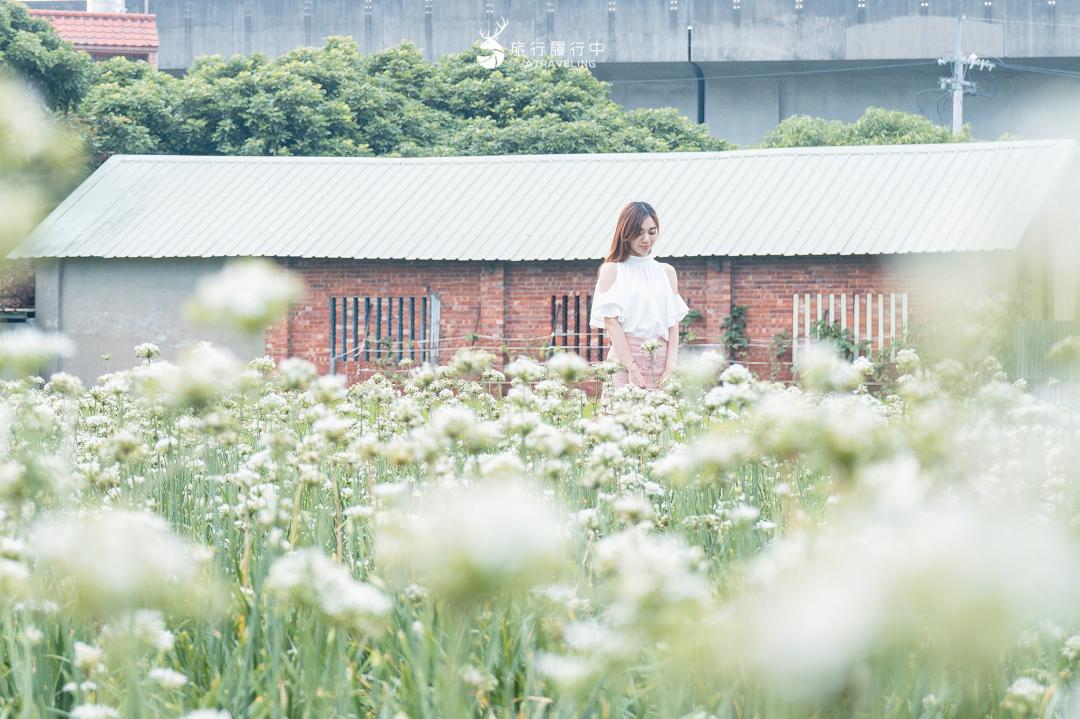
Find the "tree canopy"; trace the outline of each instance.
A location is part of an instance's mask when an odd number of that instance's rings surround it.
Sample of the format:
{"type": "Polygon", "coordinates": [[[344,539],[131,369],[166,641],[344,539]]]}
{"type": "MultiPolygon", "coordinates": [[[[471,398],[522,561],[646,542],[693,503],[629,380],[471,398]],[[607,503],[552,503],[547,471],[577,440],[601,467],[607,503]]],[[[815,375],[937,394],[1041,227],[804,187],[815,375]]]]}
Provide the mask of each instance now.
{"type": "Polygon", "coordinates": [[[51,108],[68,109],[78,104],[91,86],[95,76],[94,62],[87,53],[75,50],[70,43],[63,41],[48,22],[31,16],[23,5],[7,0],[1,0],[0,5],[0,65],[8,68],[24,79],[40,94],[51,108]]]}
{"type": "Polygon", "coordinates": [[[709,150],[726,150],[733,146],[671,108],[626,111],[611,99],[609,87],[582,67],[543,66],[511,54],[499,68],[488,71],[477,62],[478,46],[429,63],[411,41],[365,57],[350,37],[330,37],[322,48],[300,48],[271,61],[263,55],[199,58],[180,79],[119,57],[102,64],[98,80],[78,108],[81,124],[95,152],[288,155],[384,155],[399,156],[709,150]]]}
{"type": "MultiPolygon", "coordinates": [[[[15,70],[39,90],[49,106],[70,120],[95,156],[120,153],[288,155],[435,156],[493,154],[687,151],[735,149],[736,145],[711,136],[707,126],[697,124],[673,108],[624,109],[611,99],[610,85],[595,78],[587,68],[538,63],[512,53],[492,71],[478,64],[480,44],[430,63],[410,41],[364,56],[350,37],[329,37],[321,48],[302,47],[273,60],[262,54],[200,57],[181,78],[155,70],[144,62],[115,58],[99,64],[61,40],[48,22],[31,17],[23,6],[10,0],[0,0],[0,65],[15,70]]],[[[784,119],[757,146],[770,147],[947,142],[971,140],[969,127],[958,137],[919,114],[872,107],[854,123],[799,115],[784,119]]]]}
{"type": "Polygon", "coordinates": [[[762,139],[761,147],[789,147],[886,144],[941,143],[970,141],[972,137],[970,126],[965,125],[961,134],[953,135],[949,129],[933,123],[922,115],[870,106],[859,119],[851,123],[803,115],[793,115],[783,120],[762,139]]]}

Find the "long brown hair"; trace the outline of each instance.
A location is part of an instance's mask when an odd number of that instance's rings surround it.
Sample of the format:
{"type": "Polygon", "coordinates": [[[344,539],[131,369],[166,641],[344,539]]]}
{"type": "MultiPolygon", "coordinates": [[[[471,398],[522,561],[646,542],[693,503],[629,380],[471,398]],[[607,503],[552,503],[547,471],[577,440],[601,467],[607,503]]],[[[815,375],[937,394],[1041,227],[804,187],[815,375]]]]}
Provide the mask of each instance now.
{"type": "Polygon", "coordinates": [[[629,241],[641,234],[644,220],[649,216],[653,219],[659,233],[660,223],[656,212],[650,204],[645,202],[635,201],[627,204],[620,213],[615,230],[605,262],[622,262],[630,255],[629,241]]]}

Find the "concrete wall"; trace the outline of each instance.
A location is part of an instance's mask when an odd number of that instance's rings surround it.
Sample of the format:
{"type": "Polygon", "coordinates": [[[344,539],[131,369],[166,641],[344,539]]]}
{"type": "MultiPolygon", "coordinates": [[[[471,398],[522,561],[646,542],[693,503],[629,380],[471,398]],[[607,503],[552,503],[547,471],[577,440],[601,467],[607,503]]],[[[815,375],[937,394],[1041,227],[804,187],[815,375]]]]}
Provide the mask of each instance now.
{"type": "MultiPolygon", "coordinates": [[[[672,107],[697,120],[697,89],[687,57],[687,24],[693,15],[693,57],[707,76],[705,121],[712,135],[743,145],[755,143],[782,118],[799,113],[851,121],[871,105],[920,113],[941,124],[951,123],[951,104],[938,87],[938,78],[949,71],[932,61],[953,53],[956,15],[964,12],[963,51],[1040,67],[1080,73],[1080,0],[952,0],[727,0],[692,4],[682,0],[620,0],[612,13],[606,0],[531,1],[425,0],[146,0],[157,17],[161,41],[160,68],[178,70],[200,55],[263,52],[275,57],[302,45],[319,45],[326,35],[353,35],[364,52],[376,52],[408,39],[420,46],[429,59],[465,50],[502,17],[510,21],[498,41],[535,58],[554,53],[552,43],[563,42],[567,58],[594,61],[593,74],[612,83],[613,98],[624,107],[672,107]],[[922,60],[922,65],[890,68],[882,66],[922,60]]],[[[1006,132],[1028,138],[1080,137],[1080,78],[998,69],[970,77],[981,82],[980,95],[966,97],[964,116],[980,139],[994,139],[1006,132]]],[[[144,0],[128,0],[130,10],[144,10],[144,0]]]]}
{"type": "Polygon", "coordinates": [[[42,329],[63,331],[76,344],[76,355],[60,363],[55,369],[71,372],[91,384],[103,373],[133,366],[137,362],[132,349],[141,342],[153,342],[161,348],[163,358],[175,361],[182,350],[200,339],[207,339],[234,352],[244,361],[265,354],[262,337],[253,341],[188,327],[182,319],[182,305],[193,291],[199,279],[220,269],[222,259],[125,259],[69,258],[38,263],[36,286],[36,318],[42,329]],[[112,353],[112,360],[107,363],[99,358],[105,352],[112,353]]]}
{"type": "Polygon", "coordinates": [[[503,17],[509,21],[499,40],[503,45],[560,42],[603,43],[603,52],[585,54],[602,62],[680,62],[687,58],[686,26],[692,21],[694,29],[693,58],[699,61],[847,60],[933,58],[953,50],[953,18],[962,13],[975,20],[965,31],[969,50],[1004,57],[1060,57],[1080,55],[1080,0],[1022,0],[841,0],[618,0],[528,0],[162,0],[127,0],[129,10],[142,11],[146,5],[158,16],[162,68],[183,68],[200,54],[262,52],[275,56],[301,45],[319,44],[326,35],[352,35],[365,52],[378,51],[407,38],[423,49],[430,59],[464,50],[503,17]]]}
{"type": "MultiPolygon", "coordinates": [[[[940,90],[937,79],[949,70],[934,64],[897,68],[884,62],[740,63],[700,63],[706,77],[705,118],[712,135],[743,145],[756,143],[782,119],[799,113],[850,122],[858,118],[870,105],[923,114],[934,122],[948,126],[951,122],[951,95],[940,90]]],[[[1080,77],[1060,77],[996,68],[989,72],[974,71],[969,77],[983,84],[979,95],[964,97],[964,121],[970,123],[977,139],[997,139],[1006,132],[1026,139],[1049,138],[1080,138],[1080,77]]],[[[612,83],[612,98],[626,108],[672,106],[696,120],[697,106],[696,85],[688,64],[647,66],[631,64],[599,66],[593,70],[598,78],[612,83]]],[[[1037,65],[1080,73],[1080,58],[1039,60],[1037,65]]]]}

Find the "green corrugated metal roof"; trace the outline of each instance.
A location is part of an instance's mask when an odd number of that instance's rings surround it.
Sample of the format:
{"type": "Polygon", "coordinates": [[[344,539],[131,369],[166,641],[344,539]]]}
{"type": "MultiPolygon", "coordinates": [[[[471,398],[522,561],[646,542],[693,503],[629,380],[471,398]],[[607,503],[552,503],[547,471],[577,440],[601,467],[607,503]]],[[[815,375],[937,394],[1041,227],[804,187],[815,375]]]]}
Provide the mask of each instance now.
{"type": "Polygon", "coordinates": [[[67,198],[11,256],[16,257],[158,257],[265,256],[377,259],[500,260],[595,259],[606,253],[619,211],[628,201],[645,200],[657,209],[662,224],[657,254],[664,257],[699,256],[875,254],[1014,248],[1039,208],[1077,156],[1071,139],[974,143],[745,150],[724,152],[474,156],[443,158],[317,158],[185,156],[113,156],[67,198]]]}

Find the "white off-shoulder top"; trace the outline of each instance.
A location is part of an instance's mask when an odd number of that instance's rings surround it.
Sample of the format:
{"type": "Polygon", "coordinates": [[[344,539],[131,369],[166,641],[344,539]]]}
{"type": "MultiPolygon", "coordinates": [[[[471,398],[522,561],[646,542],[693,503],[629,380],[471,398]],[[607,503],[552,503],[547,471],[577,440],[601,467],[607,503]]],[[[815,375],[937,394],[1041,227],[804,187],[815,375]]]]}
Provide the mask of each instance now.
{"type": "Polygon", "coordinates": [[[616,263],[617,275],[613,285],[607,290],[599,292],[599,279],[593,294],[589,323],[590,327],[604,329],[604,317],[616,316],[625,333],[642,339],[667,338],[669,328],[680,321],[689,312],[689,307],[678,293],[673,290],[665,270],[656,259],[653,253],[643,256],[628,255],[625,261],[616,263]]]}

